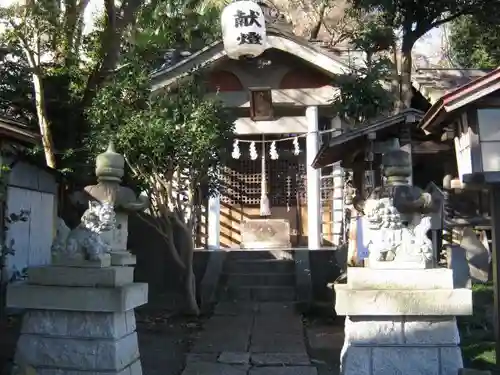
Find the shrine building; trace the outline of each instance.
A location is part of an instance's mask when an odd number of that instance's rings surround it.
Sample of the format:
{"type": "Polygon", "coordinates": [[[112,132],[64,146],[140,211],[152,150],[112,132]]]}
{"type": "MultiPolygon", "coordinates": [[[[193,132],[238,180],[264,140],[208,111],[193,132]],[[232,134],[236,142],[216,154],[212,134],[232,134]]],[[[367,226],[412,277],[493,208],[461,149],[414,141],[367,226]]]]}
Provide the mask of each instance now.
{"type": "MultiPolygon", "coordinates": [[[[346,242],[346,208],[344,202],[344,186],[345,174],[341,165],[342,155],[328,159],[327,145],[347,128],[332,109],[332,101],[339,89],[332,85],[333,78],[351,72],[348,59],[317,44],[295,36],[290,25],[275,17],[271,8],[260,4],[266,19],[266,50],[257,57],[245,59],[229,58],[227,46],[220,40],[157,72],[152,77],[152,91],[156,92],[171,87],[194,70],[202,71],[209,92],[223,102],[236,116],[233,145],[233,156],[224,167],[223,186],[219,187],[220,195],[209,199],[206,206],[205,228],[199,246],[210,249],[229,248],[262,248],[268,246],[249,245],[244,238],[243,227],[264,221],[277,223],[272,229],[256,226],[253,231],[261,231],[263,244],[273,235],[281,247],[317,249],[335,247],[346,242]],[[267,194],[269,212],[262,212],[262,194],[263,188],[267,194]]],[[[259,43],[259,39],[237,37],[238,44],[259,43]]],[[[429,103],[420,95],[415,96],[422,103],[415,108],[425,111],[429,103]]],[[[348,154],[355,150],[343,149],[342,153],[348,154]]],[[[365,146],[353,142],[353,146],[360,146],[362,152],[365,146]]],[[[236,20],[236,26],[247,21],[236,20]]],[[[394,120],[390,127],[400,126],[394,120]]],[[[417,114],[412,124],[420,119],[417,114]]]]}

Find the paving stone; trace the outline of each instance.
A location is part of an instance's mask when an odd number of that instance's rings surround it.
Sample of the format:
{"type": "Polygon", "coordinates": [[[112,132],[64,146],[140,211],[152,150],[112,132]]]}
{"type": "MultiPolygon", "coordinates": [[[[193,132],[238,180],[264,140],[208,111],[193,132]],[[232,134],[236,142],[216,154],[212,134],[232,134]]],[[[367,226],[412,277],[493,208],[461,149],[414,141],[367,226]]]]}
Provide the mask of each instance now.
{"type": "Polygon", "coordinates": [[[280,366],[275,367],[269,366],[271,367],[255,367],[250,369],[249,375],[317,375],[317,368],[310,366],[280,366]]]}
{"type": "Polygon", "coordinates": [[[295,286],[295,273],[268,273],[264,274],[248,273],[233,273],[228,276],[227,285],[248,287],[251,286],[265,286],[269,285],[278,286],[295,286]]]}
{"type": "Polygon", "coordinates": [[[192,352],[196,353],[232,352],[247,352],[251,329],[253,324],[253,315],[244,314],[236,316],[214,316],[206,322],[201,333],[196,341],[192,352]]]}
{"type": "Polygon", "coordinates": [[[264,332],[268,334],[275,333],[292,333],[303,336],[303,325],[302,321],[300,317],[296,315],[270,315],[262,314],[255,316],[254,327],[253,332],[255,333],[260,331],[264,332]]]}
{"type": "Polygon", "coordinates": [[[186,363],[195,362],[217,362],[217,357],[218,353],[188,353],[186,356],[186,363]]]}
{"type": "Polygon", "coordinates": [[[233,302],[221,302],[216,305],[214,312],[215,315],[228,315],[235,316],[245,314],[252,314],[259,311],[259,304],[254,302],[243,302],[239,301],[237,302],[231,301],[233,302]]]}
{"type": "Polygon", "coordinates": [[[248,370],[249,365],[231,365],[218,363],[204,362],[189,362],[183,371],[181,375],[246,375],[248,370]]]}
{"type": "Polygon", "coordinates": [[[306,351],[303,335],[280,333],[267,334],[261,330],[253,333],[251,343],[250,352],[258,353],[267,352],[297,353],[305,353],[306,351]]]}
{"type": "Polygon", "coordinates": [[[237,316],[214,316],[208,320],[205,324],[203,328],[204,331],[220,331],[222,330],[227,331],[228,335],[232,335],[236,330],[240,332],[250,332],[253,324],[253,315],[239,315],[237,316]]]}
{"type": "Polygon", "coordinates": [[[231,364],[248,364],[250,361],[250,353],[248,352],[222,352],[218,358],[218,362],[222,363],[231,364]]]}
{"type": "Polygon", "coordinates": [[[297,366],[311,365],[311,361],[309,360],[309,356],[305,353],[292,354],[290,353],[256,353],[251,355],[251,363],[258,366],[294,365],[297,366]]]}
{"type": "Polygon", "coordinates": [[[272,315],[276,314],[282,316],[285,314],[296,315],[295,306],[294,302],[290,303],[284,302],[261,302],[259,305],[259,313],[261,314],[272,315]]]}
{"type": "Polygon", "coordinates": [[[230,331],[223,330],[218,332],[211,332],[205,331],[196,341],[193,348],[193,352],[200,353],[217,353],[227,351],[232,351],[245,352],[248,348],[250,337],[249,332],[230,331]]]}

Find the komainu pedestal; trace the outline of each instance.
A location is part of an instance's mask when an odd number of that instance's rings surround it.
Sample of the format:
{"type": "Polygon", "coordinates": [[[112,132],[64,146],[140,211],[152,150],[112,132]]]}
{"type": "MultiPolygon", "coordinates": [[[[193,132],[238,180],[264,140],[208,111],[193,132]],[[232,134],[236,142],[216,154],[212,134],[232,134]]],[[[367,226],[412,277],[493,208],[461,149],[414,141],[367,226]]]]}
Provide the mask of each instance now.
{"type": "Polygon", "coordinates": [[[338,315],[346,315],[344,346],[341,355],[341,370],[343,375],[378,375],[397,374],[432,375],[456,375],[463,364],[459,343],[460,339],[455,316],[472,315],[472,294],[470,289],[453,289],[452,269],[390,269],[348,268],[348,284],[335,285],[336,297],[336,311],[338,315]]]}
{"type": "Polygon", "coordinates": [[[133,267],[106,267],[104,261],[101,268],[94,262],[92,267],[64,266],[47,266],[28,269],[28,283],[10,284],[7,294],[7,305],[12,308],[26,309],[22,324],[21,334],[16,347],[14,374],[25,374],[27,368],[34,368],[36,375],[142,375],[136,328],[134,308],[147,303],[148,284],[133,282],[133,267]]]}

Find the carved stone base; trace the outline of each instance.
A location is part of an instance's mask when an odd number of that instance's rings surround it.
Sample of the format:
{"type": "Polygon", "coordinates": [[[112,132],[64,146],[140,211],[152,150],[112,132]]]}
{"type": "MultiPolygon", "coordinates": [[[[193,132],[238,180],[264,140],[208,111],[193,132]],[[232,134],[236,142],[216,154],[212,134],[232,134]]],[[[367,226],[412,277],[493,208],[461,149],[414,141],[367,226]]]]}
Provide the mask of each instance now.
{"type": "Polygon", "coordinates": [[[111,257],[111,265],[116,266],[128,266],[135,265],[136,263],[136,256],[130,253],[129,251],[125,250],[120,251],[114,250],[110,253],[111,257]]]}
{"type": "Polygon", "coordinates": [[[455,315],[472,315],[472,295],[469,289],[453,289],[453,278],[452,271],[447,269],[392,269],[348,268],[346,285],[335,285],[337,314],[346,315],[345,330],[345,340],[341,356],[341,369],[343,375],[384,375],[389,373],[424,375],[455,375],[463,365],[459,344],[460,340],[455,315]]]}
{"type": "Polygon", "coordinates": [[[389,261],[375,261],[368,259],[364,259],[364,266],[368,268],[376,269],[381,270],[387,269],[388,270],[393,269],[391,270],[398,269],[402,270],[421,269],[428,269],[432,266],[430,262],[411,262],[389,261]]]}
{"type": "Polygon", "coordinates": [[[16,350],[14,374],[25,374],[27,368],[32,368],[37,375],[142,375],[136,329],[134,308],[147,302],[147,284],[133,283],[133,269],[126,267],[92,268],[61,267],[47,266],[28,271],[28,283],[14,284],[8,287],[7,306],[26,309],[16,350]],[[62,279],[58,273],[64,276],[69,274],[74,270],[67,285],[62,285],[62,279]],[[98,287],[93,286],[97,280],[98,287]]]}
{"type": "Polygon", "coordinates": [[[64,257],[59,257],[55,255],[52,255],[52,265],[59,266],[75,267],[84,268],[102,268],[111,266],[111,257],[108,253],[99,255],[97,260],[86,260],[82,258],[69,259],[64,257]]]}
{"type": "Polygon", "coordinates": [[[345,328],[345,340],[341,355],[341,374],[346,375],[383,375],[387,374],[456,375],[459,369],[463,367],[463,363],[459,343],[459,335],[455,317],[383,317],[357,316],[355,317],[346,317],[345,328]]]}

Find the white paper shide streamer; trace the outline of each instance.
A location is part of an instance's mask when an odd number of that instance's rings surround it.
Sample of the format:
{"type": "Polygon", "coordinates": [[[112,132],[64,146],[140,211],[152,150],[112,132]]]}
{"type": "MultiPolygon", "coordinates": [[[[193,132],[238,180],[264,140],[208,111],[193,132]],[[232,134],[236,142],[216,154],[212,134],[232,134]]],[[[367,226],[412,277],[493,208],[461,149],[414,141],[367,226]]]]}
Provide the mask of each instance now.
{"type": "Polygon", "coordinates": [[[256,160],[258,158],[258,154],[256,148],[256,146],[255,142],[251,142],[250,145],[249,149],[250,155],[251,160],[256,160]]]}
{"type": "Polygon", "coordinates": [[[232,154],[231,154],[234,159],[238,159],[242,156],[241,155],[239,147],[239,141],[237,140],[236,139],[233,143],[233,149],[232,154]]]}
{"type": "Polygon", "coordinates": [[[276,146],[276,142],[274,140],[271,144],[270,151],[270,156],[271,160],[277,160],[279,157],[276,146]]]}
{"type": "Polygon", "coordinates": [[[300,154],[301,150],[300,149],[298,137],[295,137],[293,141],[294,150],[293,152],[295,156],[296,154],[296,156],[300,154]]]}

